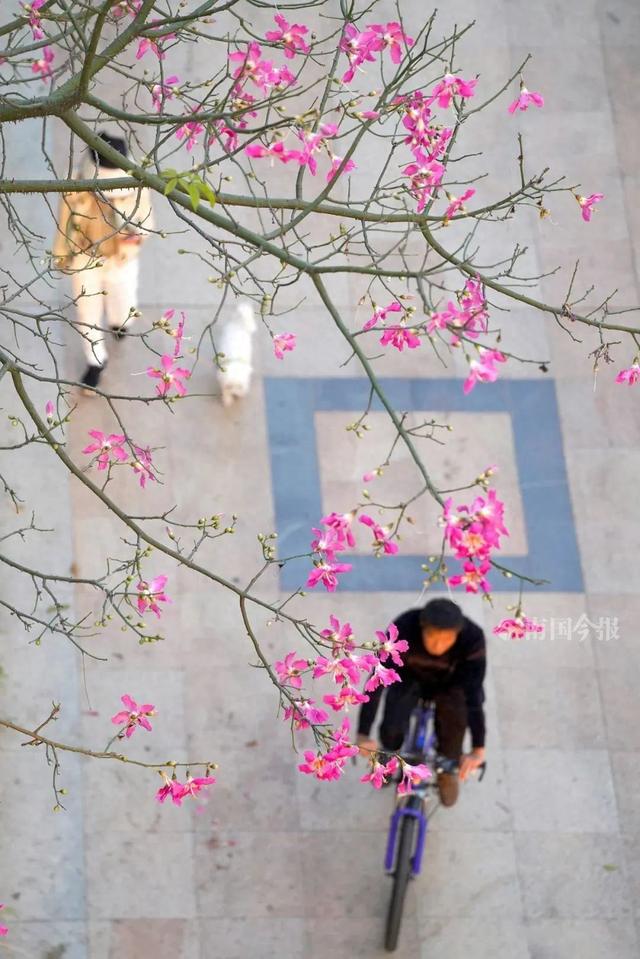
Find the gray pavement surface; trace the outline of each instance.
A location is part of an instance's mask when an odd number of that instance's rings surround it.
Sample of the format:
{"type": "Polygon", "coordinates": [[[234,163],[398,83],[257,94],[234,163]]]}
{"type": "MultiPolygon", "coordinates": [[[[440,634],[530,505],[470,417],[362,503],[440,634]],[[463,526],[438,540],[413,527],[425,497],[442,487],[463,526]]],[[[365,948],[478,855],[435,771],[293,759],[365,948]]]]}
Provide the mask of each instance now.
{"type": "MultiPolygon", "coordinates": [[[[63,702],[55,737],[100,746],[123,691],[159,705],[153,736],[135,735],[129,751],[138,758],[204,756],[219,762],[219,783],[199,809],[162,808],[153,802],[154,776],[135,769],[64,757],[67,812],[52,814],[51,769],[15,735],[0,733],[0,899],[10,907],[11,936],[0,943],[0,955],[45,959],[246,959],[344,959],[381,957],[382,925],[390,885],[382,870],[384,834],[393,798],[362,788],[352,772],[338,785],[301,778],[270,684],[256,669],[232,598],[185,569],[170,570],[174,604],[163,614],[164,643],[143,647],[113,626],[91,648],[109,661],[82,660],[68,643],[47,638],[38,648],[8,616],[2,615],[0,712],[26,725],[41,722],[52,700],[63,702]]],[[[613,384],[612,368],[602,367],[595,390],[590,354],[598,337],[574,329],[575,343],[554,322],[521,309],[505,325],[505,348],[551,359],[584,591],[528,595],[525,609],[549,624],[544,639],[515,644],[490,638],[487,695],[489,772],[483,784],[467,786],[456,809],[437,813],[429,836],[424,873],[411,887],[398,957],[504,959],[637,959],[640,915],[640,565],[637,560],[640,393],[613,384]]],[[[505,78],[530,51],[527,87],[545,92],[546,107],[511,121],[501,100],[476,135],[501,182],[515,176],[515,130],[524,129],[529,157],[607,197],[588,226],[565,198],[546,220],[520,218],[516,237],[529,246],[528,263],[541,274],[580,257],[585,278],[629,306],[639,301],[638,63],[640,8],[634,0],[543,0],[536,4],[491,0],[481,5],[458,0],[445,5],[444,24],[477,15],[478,25],[460,49],[459,62],[489,85],[505,78]]],[[[211,546],[206,558],[239,582],[258,564],[255,533],[275,529],[263,376],[338,377],[355,372],[336,368],[336,341],[312,295],[290,320],[300,346],[282,365],[273,359],[267,335],[257,337],[257,372],[250,397],[229,412],[210,396],[197,397],[178,417],[157,417],[156,408],[136,410],[136,432],[165,449],[163,485],[143,496],[128,483],[125,504],[132,512],[180,503],[178,516],[238,513],[238,533],[211,546]]],[[[52,533],[28,540],[19,552],[23,561],[85,577],[101,572],[105,555],[119,556],[121,530],[112,517],[41,448],[31,448],[4,458],[2,472],[52,533]]],[[[181,238],[169,238],[161,254],[149,244],[143,253],[142,309],[149,316],[171,305],[187,309],[192,336],[211,318],[217,292],[194,265],[176,257],[181,238]]],[[[511,436],[503,413],[458,420],[455,444],[440,465],[455,486],[460,455],[503,464],[514,527],[513,554],[527,550],[511,436]]],[[[318,623],[332,612],[367,633],[421,598],[416,592],[312,594],[294,607],[318,623]]],[[[341,428],[349,419],[338,412],[317,415],[323,507],[354,494],[354,479],[339,465],[352,457],[341,428]]],[[[463,368],[410,354],[385,359],[383,374],[396,377],[460,377],[463,368]]],[[[113,354],[106,385],[124,392],[147,362],[137,343],[124,343],[113,354]]],[[[69,448],[78,458],[89,428],[110,429],[113,421],[103,407],[79,397],[69,448]]],[[[32,148],[37,126],[14,132],[14,168],[44,176],[43,162],[32,148]]],[[[492,606],[461,596],[465,610],[489,631],[517,596],[502,592],[492,606]]],[[[272,659],[294,646],[281,625],[267,627],[256,618],[272,659]]],[[[32,591],[24,578],[3,573],[3,596],[27,604],[32,591]]],[[[50,216],[42,204],[27,198],[24,212],[45,236],[52,234],[50,216]]],[[[61,592],[77,613],[96,603],[86,586],[61,592]]],[[[333,286],[340,304],[351,309],[362,291],[356,281],[333,286]]],[[[192,391],[211,393],[214,368],[202,362],[192,382],[192,391]]],[[[487,262],[509,244],[498,227],[486,235],[487,262]]],[[[541,297],[561,297],[567,274],[541,280],[541,297]]],[[[81,370],[80,348],[72,342],[64,363],[73,376],[81,370]]],[[[0,405],[8,416],[19,406],[5,378],[0,405]]],[[[373,464],[385,440],[373,432],[364,459],[373,464]]],[[[504,378],[544,375],[509,363],[504,378]]],[[[279,595],[275,574],[260,587],[266,597],[279,595]]],[[[207,58],[200,45],[187,53],[194,66],[207,58]]],[[[60,130],[51,132],[53,149],[65,152],[60,130]]],[[[40,410],[49,396],[46,387],[33,392],[40,410]]],[[[0,244],[3,258],[14,248],[6,235],[0,244]]],[[[632,357],[617,351],[616,370],[632,357]]],[[[2,522],[15,525],[5,501],[2,522]]],[[[4,419],[3,440],[16,434],[4,419]]]]}

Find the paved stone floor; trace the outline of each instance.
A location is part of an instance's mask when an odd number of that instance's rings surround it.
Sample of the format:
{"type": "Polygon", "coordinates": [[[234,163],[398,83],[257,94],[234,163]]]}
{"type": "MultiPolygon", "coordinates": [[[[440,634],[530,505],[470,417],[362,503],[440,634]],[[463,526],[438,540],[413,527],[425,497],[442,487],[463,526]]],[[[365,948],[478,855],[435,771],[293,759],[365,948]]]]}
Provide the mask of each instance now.
{"type": "MultiPolygon", "coordinates": [[[[523,309],[504,327],[507,348],[552,361],[550,376],[508,364],[502,385],[477,389],[468,407],[453,404],[450,382],[464,371],[416,356],[391,356],[380,372],[394,381],[427,379],[430,388],[411,393],[415,412],[434,412],[455,426],[451,446],[438,453],[437,468],[455,485],[461,456],[480,468],[499,461],[512,517],[512,562],[551,564],[550,588],[526,595],[527,612],[547,621],[545,638],[522,643],[490,642],[488,689],[489,769],[485,782],[465,787],[459,806],[434,818],[423,877],[411,887],[399,956],[429,959],[568,959],[636,959],[640,916],[640,565],[637,560],[640,415],[637,392],[613,385],[611,369],[601,369],[595,390],[589,354],[598,340],[579,329],[577,344],[555,325],[523,309]],[[539,386],[550,406],[527,411],[524,397],[539,386]]],[[[105,724],[124,690],[161,705],[153,738],[131,740],[134,756],[207,756],[220,762],[219,783],[200,811],[159,807],[148,797],[155,784],[136,770],[64,758],[67,812],[51,813],[50,769],[14,737],[0,735],[0,895],[10,907],[11,937],[0,944],[0,955],[45,959],[242,959],[379,957],[388,883],[382,872],[384,833],[392,799],[361,787],[352,773],[342,784],[321,784],[299,776],[269,683],[254,668],[233,599],[182,569],[171,572],[176,603],[164,614],[165,643],[143,648],[114,628],[92,649],[108,653],[108,663],[81,662],[68,644],[48,640],[38,649],[5,617],[2,621],[1,713],[37,724],[52,699],[64,703],[55,736],[102,746],[105,724]]],[[[502,108],[491,111],[478,139],[497,171],[515,171],[515,129],[525,129],[528,156],[607,198],[588,227],[565,199],[547,220],[522,220],[518,238],[529,246],[529,261],[541,274],[580,256],[586,283],[620,291],[620,303],[637,304],[640,238],[637,118],[640,9],[634,0],[488,0],[483,4],[446,3],[444,23],[483,11],[458,60],[488,83],[503,79],[531,51],[526,85],[545,92],[546,108],[511,122],[502,108]]],[[[136,415],[139,434],[166,448],[164,485],[144,500],[134,493],[126,504],[132,510],[180,502],[180,516],[237,512],[238,533],[208,551],[229,578],[242,581],[258,561],[255,532],[277,530],[293,543],[311,516],[351,501],[358,478],[384,447],[384,425],[355,450],[339,427],[349,422],[351,367],[336,369],[334,340],[319,335],[327,322],[310,297],[290,321],[301,343],[284,365],[274,361],[266,335],[259,339],[258,373],[249,399],[228,413],[207,395],[190,401],[189,416],[163,417],[144,407],[136,415]],[[315,437],[316,477],[278,416],[278,398],[329,376],[345,379],[333,404],[310,405],[303,428],[315,437]],[[313,487],[299,504],[289,501],[291,472],[299,469],[313,487]]],[[[118,556],[119,526],[39,448],[27,450],[1,470],[58,530],[22,547],[24,560],[86,577],[101,571],[105,555],[118,556]]],[[[367,632],[420,599],[419,581],[390,581],[384,561],[367,567],[363,556],[358,591],[311,595],[295,607],[320,623],[333,611],[367,632]]],[[[212,288],[198,275],[186,279],[148,248],[144,253],[142,299],[147,314],[170,305],[186,308],[193,332],[212,314],[212,288]]],[[[112,357],[107,386],[125,391],[144,357],[128,342],[112,357]]],[[[89,428],[112,426],[106,411],[80,398],[69,443],[77,455],[89,428]]],[[[492,608],[472,597],[462,604],[489,631],[515,596],[500,590],[492,608]]],[[[274,657],[292,645],[280,626],[263,627],[266,652],[274,657]]],[[[35,173],[43,173],[26,137],[15,146],[14,163],[35,173]]],[[[3,576],[3,589],[18,605],[30,595],[24,580],[3,576]]],[[[409,563],[434,517],[425,511],[406,550],[409,563]]],[[[211,391],[212,369],[202,362],[191,386],[200,393],[211,391]]],[[[333,292],[351,310],[361,292],[346,282],[333,292]]],[[[543,297],[558,296],[563,284],[553,275],[540,282],[543,297]]],[[[65,598],[79,611],[92,599],[80,586],[65,598]]],[[[271,598],[290,585],[272,577],[261,588],[271,598]]],[[[1,406],[10,415],[17,405],[4,381],[1,406]]],[[[498,258],[498,240],[486,235],[487,261],[498,258]]],[[[44,234],[51,229],[45,210],[32,208],[44,234]]],[[[73,351],[67,369],[77,375],[81,358],[73,351]]]]}

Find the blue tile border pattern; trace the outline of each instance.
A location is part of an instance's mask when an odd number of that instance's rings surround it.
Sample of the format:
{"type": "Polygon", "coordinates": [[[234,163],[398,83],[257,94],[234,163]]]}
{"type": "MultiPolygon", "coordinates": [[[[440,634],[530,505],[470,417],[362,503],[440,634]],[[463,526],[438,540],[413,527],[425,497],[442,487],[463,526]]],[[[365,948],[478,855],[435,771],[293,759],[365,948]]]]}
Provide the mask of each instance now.
{"type": "MultiPolygon", "coordinates": [[[[555,387],[551,379],[504,379],[492,384],[481,384],[465,397],[460,379],[415,379],[391,378],[380,381],[385,393],[397,411],[424,410],[479,413],[506,412],[511,416],[515,447],[515,453],[529,551],[527,555],[505,557],[504,563],[510,568],[525,575],[548,580],[541,588],[524,582],[524,589],[552,592],[583,592],[583,582],[566,474],[555,387]]],[[[361,412],[367,407],[370,385],[365,378],[266,378],[264,382],[273,492],[280,557],[293,556],[308,552],[312,528],[331,506],[322,502],[314,417],[314,412],[361,412]]],[[[341,577],[339,591],[417,591],[425,577],[421,568],[426,556],[398,554],[392,557],[348,556],[354,569],[341,577]]],[[[281,589],[294,590],[302,585],[310,568],[310,559],[288,561],[280,571],[281,589]]],[[[492,591],[515,591],[518,582],[493,571],[490,577],[492,591]]],[[[372,405],[373,411],[383,409],[377,400],[372,405]]],[[[453,561],[450,572],[460,565],[453,561]]]]}

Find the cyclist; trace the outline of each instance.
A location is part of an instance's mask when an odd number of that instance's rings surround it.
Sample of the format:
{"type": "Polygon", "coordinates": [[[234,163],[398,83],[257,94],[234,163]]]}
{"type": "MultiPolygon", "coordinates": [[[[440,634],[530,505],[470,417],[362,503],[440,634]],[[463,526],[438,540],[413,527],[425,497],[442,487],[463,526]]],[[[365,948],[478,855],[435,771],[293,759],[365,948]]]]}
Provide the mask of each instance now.
{"type": "MultiPolygon", "coordinates": [[[[408,643],[408,649],[402,655],[403,665],[397,669],[402,681],[388,687],[379,732],[381,750],[395,753],[401,748],[412,712],[421,697],[435,702],[435,725],[439,754],[459,765],[456,771],[443,771],[438,774],[438,783],[442,805],[452,806],[458,798],[458,779],[465,780],[485,759],[484,681],[486,665],[486,646],[483,632],[479,626],[465,616],[457,604],[445,598],[431,600],[421,609],[411,609],[394,620],[400,637],[408,643]],[[463,739],[468,726],[471,734],[471,751],[463,756],[463,739]]],[[[383,688],[379,687],[361,707],[358,729],[358,743],[362,755],[366,757],[379,748],[371,734],[383,688]]]]}

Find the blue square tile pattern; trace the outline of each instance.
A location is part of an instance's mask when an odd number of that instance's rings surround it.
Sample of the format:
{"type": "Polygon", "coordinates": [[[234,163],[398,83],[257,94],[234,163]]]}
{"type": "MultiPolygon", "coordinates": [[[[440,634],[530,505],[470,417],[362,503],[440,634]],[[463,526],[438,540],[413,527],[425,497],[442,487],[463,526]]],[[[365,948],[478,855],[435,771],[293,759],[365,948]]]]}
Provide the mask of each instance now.
{"type": "MultiPolygon", "coordinates": [[[[550,379],[512,379],[476,387],[467,397],[462,392],[462,380],[389,378],[380,383],[396,410],[442,410],[473,413],[507,412],[511,418],[529,553],[505,558],[505,565],[525,575],[547,580],[543,587],[525,583],[524,591],[583,592],[583,581],[564,460],[561,430],[554,382],[550,379]]],[[[332,506],[322,502],[314,417],[315,412],[361,412],[368,403],[370,382],[362,378],[266,378],[264,383],[274,505],[278,535],[278,553],[283,557],[308,553],[311,529],[332,506]]],[[[417,591],[424,577],[421,567],[426,556],[399,554],[393,557],[349,556],[354,568],[340,579],[340,591],[417,591]]],[[[311,566],[310,559],[290,560],[280,571],[281,589],[294,590],[302,585],[311,566]]],[[[495,572],[490,575],[492,591],[513,591],[517,583],[495,572]]],[[[383,409],[376,397],[371,409],[383,409]]],[[[460,565],[455,561],[450,564],[451,574],[460,565]]]]}

